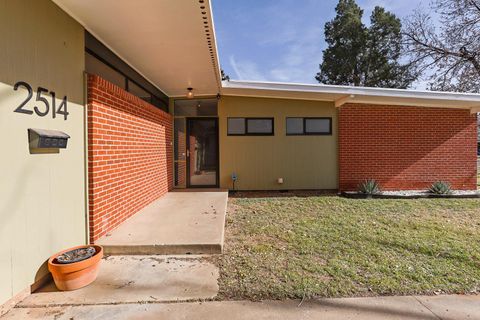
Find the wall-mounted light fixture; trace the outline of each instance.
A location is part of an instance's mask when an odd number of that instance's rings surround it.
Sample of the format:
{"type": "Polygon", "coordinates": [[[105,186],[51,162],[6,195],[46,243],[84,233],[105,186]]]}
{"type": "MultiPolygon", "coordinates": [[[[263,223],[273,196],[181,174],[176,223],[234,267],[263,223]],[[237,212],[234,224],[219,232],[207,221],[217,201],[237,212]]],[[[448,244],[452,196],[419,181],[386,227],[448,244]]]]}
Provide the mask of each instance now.
{"type": "Polygon", "coordinates": [[[193,88],[190,87],[186,89],[188,90],[187,94],[187,98],[191,99],[194,98],[193,88]]]}

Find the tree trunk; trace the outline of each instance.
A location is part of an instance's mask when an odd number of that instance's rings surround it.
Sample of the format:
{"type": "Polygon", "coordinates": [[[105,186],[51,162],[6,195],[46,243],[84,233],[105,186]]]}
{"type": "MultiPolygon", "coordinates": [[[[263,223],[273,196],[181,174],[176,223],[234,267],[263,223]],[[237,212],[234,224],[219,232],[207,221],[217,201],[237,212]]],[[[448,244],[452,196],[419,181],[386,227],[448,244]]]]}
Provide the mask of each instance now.
{"type": "Polygon", "coordinates": [[[480,62],[475,58],[477,57],[471,56],[468,60],[471,62],[479,75],[480,77],[480,62]]]}
{"type": "Polygon", "coordinates": [[[477,60],[476,55],[469,51],[466,47],[462,47],[460,50],[460,53],[461,57],[462,57],[471,63],[479,75],[480,75],[480,62],[477,60]]]}

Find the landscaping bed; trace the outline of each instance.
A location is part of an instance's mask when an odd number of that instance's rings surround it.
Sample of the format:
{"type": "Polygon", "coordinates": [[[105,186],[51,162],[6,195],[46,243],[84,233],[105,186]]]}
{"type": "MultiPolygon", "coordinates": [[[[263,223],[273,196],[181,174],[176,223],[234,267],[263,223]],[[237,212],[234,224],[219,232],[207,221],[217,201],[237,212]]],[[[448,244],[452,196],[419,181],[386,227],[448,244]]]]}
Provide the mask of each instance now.
{"type": "Polygon", "coordinates": [[[455,293],[476,293],[480,287],[480,199],[416,199],[408,200],[386,199],[371,200],[351,199],[330,195],[303,194],[299,197],[294,196],[286,197],[282,194],[262,194],[260,198],[251,193],[249,197],[229,198],[224,253],[216,261],[220,269],[220,299],[275,299],[300,298],[318,296],[323,297],[455,293]]]}
{"type": "Polygon", "coordinates": [[[431,198],[457,198],[461,199],[464,198],[480,198],[480,192],[467,190],[466,191],[454,190],[447,194],[435,194],[430,192],[426,190],[408,190],[404,191],[381,191],[375,194],[365,194],[360,192],[352,191],[341,192],[340,195],[347,198],[366,199],[372,198],[373,199],[408,199],[431,198]]]}

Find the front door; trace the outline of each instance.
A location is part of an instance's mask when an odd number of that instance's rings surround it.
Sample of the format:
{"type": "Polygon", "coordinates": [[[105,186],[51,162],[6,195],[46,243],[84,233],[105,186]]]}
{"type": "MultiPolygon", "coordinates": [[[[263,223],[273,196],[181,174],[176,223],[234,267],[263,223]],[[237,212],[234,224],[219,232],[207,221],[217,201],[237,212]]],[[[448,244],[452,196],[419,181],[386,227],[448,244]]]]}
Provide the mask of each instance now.
{"type": "Polygon", "coordinates": [[[186,137],[187,153],[187,187],[218,187],[218,118],[187,118],[187,133],[186,137]]]}

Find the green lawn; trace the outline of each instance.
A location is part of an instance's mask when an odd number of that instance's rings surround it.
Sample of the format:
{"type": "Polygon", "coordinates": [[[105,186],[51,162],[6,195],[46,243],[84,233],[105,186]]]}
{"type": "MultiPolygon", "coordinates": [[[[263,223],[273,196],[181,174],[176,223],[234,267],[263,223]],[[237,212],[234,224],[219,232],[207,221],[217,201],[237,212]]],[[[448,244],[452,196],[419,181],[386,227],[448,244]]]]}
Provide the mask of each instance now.
{"type": "Polygon", "coordinates": [[[225,252],[217,261],[220,268],[220,299],[277,299],[310,297],[315,296],[330,297],[477,292],[480,288],[480,199],[361,200],[340,198],[336,196],[314,196],[308,197],[234,198],[229,200],[226,230],[225,252]]]}

